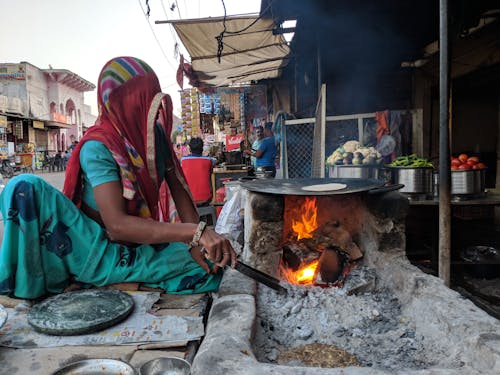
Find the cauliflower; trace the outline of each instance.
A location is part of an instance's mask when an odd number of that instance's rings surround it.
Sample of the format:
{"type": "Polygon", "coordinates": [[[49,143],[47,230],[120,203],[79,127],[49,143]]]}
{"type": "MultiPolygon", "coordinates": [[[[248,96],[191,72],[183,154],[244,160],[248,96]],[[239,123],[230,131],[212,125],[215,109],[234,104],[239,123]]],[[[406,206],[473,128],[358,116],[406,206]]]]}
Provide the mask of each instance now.
{"type": "Polygon", "coordinates": [[[352,140],[344,143],[343,148],[345,152],[350,152],[354,153],[359,147],[359,141],[352,140]]]}

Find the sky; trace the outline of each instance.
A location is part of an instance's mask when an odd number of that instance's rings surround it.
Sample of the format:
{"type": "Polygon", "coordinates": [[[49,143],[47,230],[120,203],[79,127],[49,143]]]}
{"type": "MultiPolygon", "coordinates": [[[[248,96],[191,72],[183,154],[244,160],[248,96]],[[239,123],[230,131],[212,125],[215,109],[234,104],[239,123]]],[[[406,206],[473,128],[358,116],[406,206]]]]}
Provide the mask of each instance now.
{"type": "MultiPolygon", "coordinates": [[[[205,17],[218,17],[224,15],[223,0],[149,0],[150,15],[148,19],[145,15],[147,9],[146,0],[0,0],[1,17],[0,28],[0,63],[16,63],[26,61],[42,69],[48,69],[49,65],[56,69],[67,69],[96,85],[99,73],[103,65],[113,57],[127,55],[138,57],[148,63],[158,75],[163,92],[170,94],[174,104],[174,114],[180,117],[180,103],[179,88],[175,78],[179,58],[174,56],[174,47],[176,40],[180,45],[180,51],[189,58],[172,27],[168,24],[155,24],[155,22],[170,19],[187,19],[205,17]]],[[[254,13],[258,13],[260,9],[260,0],[224,0],[227,15],[254,13]]],[[[85,104],[91,106],[93,114],[97,115],[96,88],[93,92],[85,93],[85,104]]]]}

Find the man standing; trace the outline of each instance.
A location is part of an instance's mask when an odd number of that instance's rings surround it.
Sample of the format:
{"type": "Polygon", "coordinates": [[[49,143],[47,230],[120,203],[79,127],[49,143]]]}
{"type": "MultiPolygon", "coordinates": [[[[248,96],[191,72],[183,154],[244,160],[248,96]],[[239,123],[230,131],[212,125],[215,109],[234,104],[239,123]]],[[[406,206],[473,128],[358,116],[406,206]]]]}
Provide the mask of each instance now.
{"type": "MultiPolygon", "coordinates": [[[[256,152],[258,149],[264,137],[264,128],[260,125],[255,128],[255,135],[256,137],[252,144],[251,149],[251,151],[256,152]]],[[[257,167],[256,161],[257,161],[256,157],[252,156],[251,157],[251,163],[255,171],[257,167]]]]}
{"type": "Polygon", "coordinates": [[[201,206],[209,204],[213,196],[211,181],[211,176],[214,164],[215,164],[215,159],[209,157],[203,156],[203,139],[196,137],[190,140],[189,145],[191,152],[191,154],[182,157],[180,162],[189,187],[197,206],[201,206]]]}
{"type": "Polygon", "coordinates": [[[277,152],[274,135],[272,129],[273,122],[267,122],[264,126],[264,137],[260,143],[256,151],[246,151],[247,154],[256,158],[257,175],[263,173],[265,177],[275,177],[276,173],[275,160],[277,152]]]}

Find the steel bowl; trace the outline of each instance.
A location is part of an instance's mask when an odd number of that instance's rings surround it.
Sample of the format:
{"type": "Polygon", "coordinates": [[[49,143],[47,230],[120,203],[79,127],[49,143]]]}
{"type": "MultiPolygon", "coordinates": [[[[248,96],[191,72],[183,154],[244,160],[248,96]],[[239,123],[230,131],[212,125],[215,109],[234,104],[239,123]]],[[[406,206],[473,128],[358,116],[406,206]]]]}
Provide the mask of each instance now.
{"type": "Polygon", "coordinates": [[[392,182],[396,184],[402,184],[405,186],[400,191],[401,193],[418,194],[432,194],[433,190],[433,167],[390,167],[392,182]]]}
{"type": "Polygon", "coordinates": [[[486,169],[476,169],[474,170],[455,170],[451,171],[451,195],[471,195],[484,193],[485,189],[485,179],[486,169]]]}
{"type": "Polygon", "coordinates": [[[122,361],[111,359],[88,359],[76,362],[67,365],[53,372],[52,375],[123,375],[137,375],[137,373],[133,367],[127,363],[122,361]]]}
{"type": "Polygon", "coordinates": [[[140,367],[140,375],[189,375],[191,371],[191,366],[189,362],[183,359],[176,357],[160,357],[147,362],[140,367]]]}
{"type": "Polygon", "coordinates": [[[372,178],[377,179],[379,174],[379,165],[337,165],[329,167],[329,178],[360,178],[367,179],[372,178]]]}

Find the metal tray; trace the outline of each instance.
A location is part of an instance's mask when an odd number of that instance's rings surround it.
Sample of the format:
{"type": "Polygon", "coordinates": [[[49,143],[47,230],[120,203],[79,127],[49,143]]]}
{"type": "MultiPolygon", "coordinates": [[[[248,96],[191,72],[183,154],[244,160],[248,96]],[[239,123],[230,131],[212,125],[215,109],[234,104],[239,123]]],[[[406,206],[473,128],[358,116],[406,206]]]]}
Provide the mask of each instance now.
{"type": "Polygon", "coordinates": [[[137,375],[136,371],[132,366],[125,362],[112,359],[88,359],[69,364],[55,371],[50,375],[137,375]]]}
{"type": "Polygon", "coordinates": [[[66,336],[92,333],[112,326],[122,321],[132,312],[134,305],[134,301],[130,295],[119,290],[105,289],[88,289],[59,294],[48,298],[33,306],[28,313],[27,318],[29,324],[37,331],[45,334],[66,336]]]}

